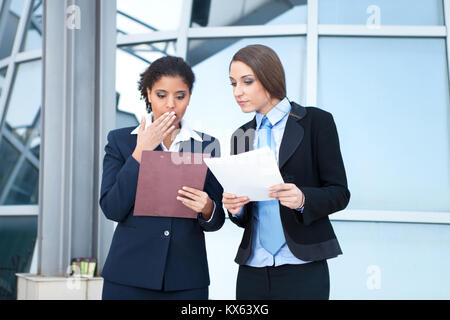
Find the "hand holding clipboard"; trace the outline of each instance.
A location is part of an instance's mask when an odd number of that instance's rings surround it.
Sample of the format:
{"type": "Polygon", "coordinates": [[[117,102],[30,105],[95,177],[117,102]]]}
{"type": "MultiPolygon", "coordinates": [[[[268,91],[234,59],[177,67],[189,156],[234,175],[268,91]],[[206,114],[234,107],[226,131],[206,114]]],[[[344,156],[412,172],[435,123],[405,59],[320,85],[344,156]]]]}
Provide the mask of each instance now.
{"type": "Polygon", "coordinates": [[[202,154],[155,151],[143,151],[138,180],[134,212],[134,216],[157,216],[187,218],[197,219],[198,213],[206,214],[212,212],[213,206],[212,201],[203,190],[206,177],[207,169],[208,169],[203,160],[210,155],[202,154]],[[188,189],[182,189],[188,185],[188,189]],[[177,200],[178,196],[183,200],[177,200]],[[179,194],[179,190],[184,191],[179,194]]]}

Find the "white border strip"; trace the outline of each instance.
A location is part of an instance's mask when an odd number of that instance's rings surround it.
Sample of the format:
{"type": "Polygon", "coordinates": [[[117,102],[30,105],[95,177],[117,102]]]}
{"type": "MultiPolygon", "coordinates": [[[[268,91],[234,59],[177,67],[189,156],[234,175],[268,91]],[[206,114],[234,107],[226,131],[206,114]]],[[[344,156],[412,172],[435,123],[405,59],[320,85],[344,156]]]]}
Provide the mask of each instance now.
{"type": "Polygon", "coordinates": [[[38,216],[39,212],[39,206],[37,205],[4,205],[0,206],[0,217],[17,216],[38,216]]]}
{"type": "Polygon", "coordinates": [[[372,28],[362,25],[339,25],[323,24],[318,26],[318,31],[320,36],[372,36],[395,37],[447,37],[447,31],[445,26],[389,26],[384,25],[372,28]]]}
{"type": "Polygon", "coordinates": [[[351,221],[374,222],[387,222],[410,223],[420,223],[443,224],[450,224],[450,212],[423,212],[401,211],[391,211],[369,210],[354,210],[348,209],[330,215],[330,221],[351,221]]]}

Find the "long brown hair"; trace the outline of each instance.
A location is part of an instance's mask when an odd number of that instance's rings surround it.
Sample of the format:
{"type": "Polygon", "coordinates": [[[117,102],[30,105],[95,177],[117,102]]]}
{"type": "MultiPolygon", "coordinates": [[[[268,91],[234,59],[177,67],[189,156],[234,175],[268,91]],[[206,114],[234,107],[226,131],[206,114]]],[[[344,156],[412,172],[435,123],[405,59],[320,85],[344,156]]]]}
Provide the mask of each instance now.
{"type": "Polygon", "coordinates": [[[247,46],[241,49],[234,55],[230,64],[234,61],[239,61],[245,64],[251,68],[255,75],[272,98],[276,98],[281,100],[286,97],[286,86],[285,73],[281,62],[277,54],[270,48],[263,45],[257,44],[247,46]]]}

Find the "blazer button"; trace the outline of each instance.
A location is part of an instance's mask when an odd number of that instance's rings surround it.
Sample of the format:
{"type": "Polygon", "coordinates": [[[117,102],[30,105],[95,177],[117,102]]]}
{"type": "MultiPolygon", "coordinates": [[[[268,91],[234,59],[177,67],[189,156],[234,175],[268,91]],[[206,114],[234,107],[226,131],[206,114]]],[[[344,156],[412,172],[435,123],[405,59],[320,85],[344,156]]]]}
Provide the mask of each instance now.
{"type": "Polygon", "coordinates": [[[168,237],[170,234],[171,233],[167,230],[165,231],[164,232],[164,236],[168,237]]]}

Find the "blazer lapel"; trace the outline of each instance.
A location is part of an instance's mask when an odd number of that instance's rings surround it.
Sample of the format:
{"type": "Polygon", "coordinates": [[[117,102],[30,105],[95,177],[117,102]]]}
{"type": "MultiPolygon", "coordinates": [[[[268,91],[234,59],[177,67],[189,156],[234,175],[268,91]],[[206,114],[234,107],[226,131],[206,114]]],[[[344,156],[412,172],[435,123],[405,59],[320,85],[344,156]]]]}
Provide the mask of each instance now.
{"type": "Polygon", "coordinates": [[[291,111],[288,118],[280,147],[279,154],[279,168],[281,169],[283,166],[292,155],[300,144],[304,136],[304,129],[302,125],[298,122],[306,116],[306,108],[299,105],[291,102],[291,111]]]}
{"type": "Polygon", "coordinates": [[[254,149],[253,146],[255,136],[256,124],[256,116],[253,119],[235,132],[232,136],[232,147],[230,151],[232,156],[241,153],[251,151],[254,149]]]}
{"type": "Polygon", "coordinates": [[[203,151],[203,143],[199,141],[192,138],[190,140],[182,141],[181,143],[179,152],[199,153],[202,153],[203,151]]]}
{"type": "Polygon", "coordinates": [[[246,152],[251,151],[254,149],[254,143],[256,127],[256,117],[254,117],[250,123],[248,128],[246,131],[246,135],[248,138],[248,144],[245,144],[245,150],[246,152]]]}

